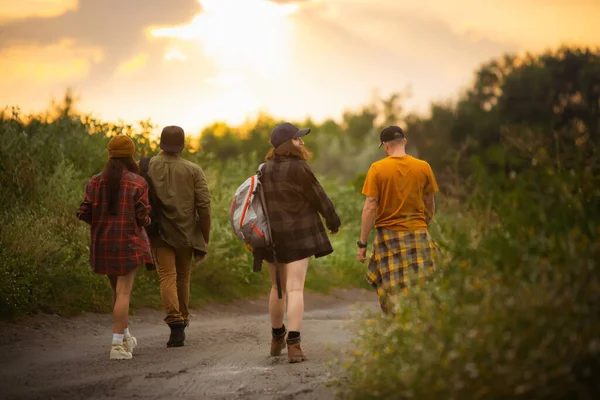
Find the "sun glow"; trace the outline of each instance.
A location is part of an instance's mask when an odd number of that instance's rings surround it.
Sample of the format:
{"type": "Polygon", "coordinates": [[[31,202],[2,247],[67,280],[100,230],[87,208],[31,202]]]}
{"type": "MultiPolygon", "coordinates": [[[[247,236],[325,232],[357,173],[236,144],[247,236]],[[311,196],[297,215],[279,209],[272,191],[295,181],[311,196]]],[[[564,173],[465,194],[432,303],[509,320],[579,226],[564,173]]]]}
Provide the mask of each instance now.
{"type": "Polygon", "coordinates": [[[168,51],[167,52],[164,57],[166,61],[170,61],[174,60],[183,61],[187,60],[187,55],[180,50],[176,48],[173,48],[168,51]]]}
{"type": "Polygon", "coordinates": [[[202,10],[188,25],[154,28],[149,30],[150,36],[200,42],[205,55],[212,59],[222,72],[232,73],[242,71],[267,76],[284,71],[286,63],[286,45],[291,25],[288,17],[298,9],[297,4],[278,4],[265,0],[201,0],[202,10]]]}

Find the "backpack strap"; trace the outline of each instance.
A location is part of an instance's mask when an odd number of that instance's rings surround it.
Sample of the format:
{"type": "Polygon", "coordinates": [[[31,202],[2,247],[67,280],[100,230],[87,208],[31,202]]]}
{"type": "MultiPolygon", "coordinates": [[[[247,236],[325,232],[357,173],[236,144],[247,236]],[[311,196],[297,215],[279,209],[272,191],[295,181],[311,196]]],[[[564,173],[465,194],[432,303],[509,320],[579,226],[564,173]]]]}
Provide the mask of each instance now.
{"type": "MultiPolygon", "coordinates": [[[[281,266],[277,259],[277,255],[275,249],[275,245],[273,241],[273,236],[269,217],[266,203],[263,190],[262,184],[258,186],[258,194],[260,197],[261,203],[267,224],[267,228],[270,234],[271,242],[266,245],[271,248],[273,253],[274,259],[275,268],[276,276],[276,285],[278,294],[278,298],[281,299],[282,297],[281,272],[280,273],[281,266]]],[[[256,173],[257,178],[260,180],[262,176],[264,168],[266,163],[260,164],[256,173]]]]}
{"type": "Polygon", "coordinates": [[[256,175],[259,180],[262,177],[266,164],[267,163],[261,163],[258,168],[256,172],[256,175]]]}

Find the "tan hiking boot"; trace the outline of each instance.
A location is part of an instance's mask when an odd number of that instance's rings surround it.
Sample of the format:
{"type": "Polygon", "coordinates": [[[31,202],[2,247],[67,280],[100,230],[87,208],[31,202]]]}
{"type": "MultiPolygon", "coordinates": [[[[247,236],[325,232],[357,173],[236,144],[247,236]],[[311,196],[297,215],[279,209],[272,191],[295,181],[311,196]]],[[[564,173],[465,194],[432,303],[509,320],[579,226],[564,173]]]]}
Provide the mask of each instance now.
{"type": "Polygon", "coordinates": [[[299,340],[297,343],[288,343],[288,359],[290,363],[297,363],[308,360],[307,359],[307,358],[303,352],[300,345],[300,344],[299,340]]]}
{"type": "Polygon", "coordinates": [[[286,343],[285,334],[280,337],[277,337],[273,336],[272,338],[270,351],[270,355],[273,356],[280,356],[282,352],[282,350],[286,348],[286,343]]]}
{"type": "Polygon", "coordinates": [[[125,348],[123,344],[124,343],[112,343],[110,353],[110,360],[123,360],[132,359],[132,353],[128,352],[125,348]]]}

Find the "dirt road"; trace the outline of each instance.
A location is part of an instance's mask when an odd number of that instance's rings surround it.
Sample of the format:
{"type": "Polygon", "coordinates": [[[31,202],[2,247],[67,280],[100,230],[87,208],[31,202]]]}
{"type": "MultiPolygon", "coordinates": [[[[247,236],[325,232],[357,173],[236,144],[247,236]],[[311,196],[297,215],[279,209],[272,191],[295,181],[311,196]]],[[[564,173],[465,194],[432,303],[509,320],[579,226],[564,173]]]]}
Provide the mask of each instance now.
{"type": "Polygon", "coordinates": [[[304,326],[302,330],[303,348],[310,360],[297,364],[287,364],[287,354],[275,358],[269,357],[270,325],[268,320],[266,299],[250,302],[246,301],[226,306],[209,306],[192,316],[185,347],[167,349],[168,328],[162,321],[163,313],[152,310],[139,310],[130,320],[130,329],[139,341],[132,361],[108,361],[111,332],[111,315],[88,314],[74,318],[40,315],[19,323],[0,325],[0,399],[181,399],[329,399],[334,398],[336,389],[325,385],[334,370],[327,364],[330,359],[341,357],[349,350],[352,334],[349,328],[356,315],[355,310],[367,308],[376,310],[378,306],[374,293],[360,290],[339,290],[329,297],[307,293],[304,326]]]}

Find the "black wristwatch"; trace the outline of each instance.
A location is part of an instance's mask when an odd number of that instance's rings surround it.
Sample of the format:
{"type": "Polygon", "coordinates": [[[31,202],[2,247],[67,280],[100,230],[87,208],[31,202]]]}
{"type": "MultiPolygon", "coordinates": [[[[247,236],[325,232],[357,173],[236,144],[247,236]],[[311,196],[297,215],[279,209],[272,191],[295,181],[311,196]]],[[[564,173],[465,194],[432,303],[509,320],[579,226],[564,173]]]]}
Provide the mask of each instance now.
{"type": "Polygon", "coordinates": [[[357,244],[358,248],[367,248],[368,246],[368,244],[367,243],[363,243],[359,240],[358,239],[357,244]]]}

